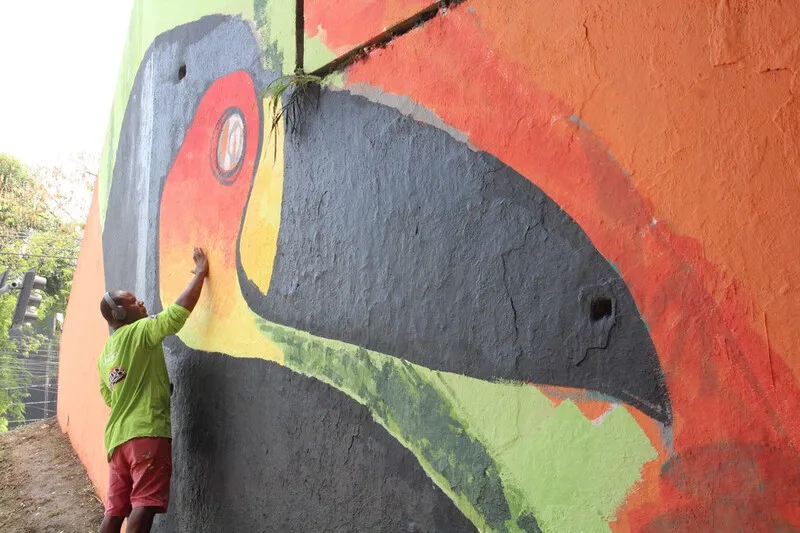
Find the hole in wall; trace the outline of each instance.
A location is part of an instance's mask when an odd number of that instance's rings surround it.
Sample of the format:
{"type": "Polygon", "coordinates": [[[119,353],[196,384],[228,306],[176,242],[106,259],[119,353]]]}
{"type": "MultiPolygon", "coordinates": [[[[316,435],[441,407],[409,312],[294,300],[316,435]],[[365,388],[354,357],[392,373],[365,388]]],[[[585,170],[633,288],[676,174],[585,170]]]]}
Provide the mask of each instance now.
{"type": "Polygon", "coordinates": [[[178,70],[178,81],[180,81],[185,78],[186,74],[186,66],[185,64],[181,64],[178,70]]]}
{"type": "Polygon", "coordinates": [[[590,304],[589,314],[592,321],[598,321],[604,318],[612,316],[613,310],[613,304],[610,298],[606,297],[597,297],[592,300],[590,304]]]}

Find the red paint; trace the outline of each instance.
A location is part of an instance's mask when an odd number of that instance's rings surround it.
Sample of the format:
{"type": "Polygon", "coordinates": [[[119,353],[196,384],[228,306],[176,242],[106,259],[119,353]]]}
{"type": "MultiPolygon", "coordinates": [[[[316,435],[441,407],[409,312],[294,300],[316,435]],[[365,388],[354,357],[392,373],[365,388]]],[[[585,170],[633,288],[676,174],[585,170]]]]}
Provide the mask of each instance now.
{"type": "MultiPolygon", "coordinates": [[[[236,242],[260,147],[260,113],[252,78],[245,72],[239,71],[219,79],[211,85],[201,100],[180,150],[167,176],[161,200],[160,221],[160,235],[161,263],[170,263],[170,254],[179,257],[188,256],[193,245],[205,246],[221,242],[236,242]],[[218,135],[229,130],[223,127],[223,120],[233,112],[239,113],[245,122],[245,142],[241,163],[232,175],[224,176],[215,171],[217,160],[218,135]]],[[[227,268],[236,268],[235,246],[218,249],[222,255],[221,264],[227,268]]]]}
{"type": "Polygon", "coordinates": [[[660,531],[657,520],[663,514],[676,531],[702,531],[719,514],[726,527],[768,531],[779,521],[800,525],[796,504],[789,499],[800,469],[800,389],[784,359],[769,349],[741,311],[753,307],[733,286],[718,303],[705,289],[725,282],[723,274],[704,258],[699,241],[673,234],[664,224],[652,225],[653,205],[634,188],[594,134],[569,120],[573,110],[553,96],[526,84],[522,71],[495,54],[471,16],[462,7],[436,19],[350,69],[346,82],[370,84],[388,93],[407,95],[468,136],[471,144],[498,157],[534,182],[578,222],[598,249],[619,268],[651,330],[666,376],[675,414],[675,451],[679,456],[671,471],[662,475],[653,467],[645,469],[647,476],[619,515],[617,527],[639,531],[660,531]],[[752,467],[762,482],[758,485],[734,483],[737,469],[752,467]],[[721,507],[720,501],[748,501],[748,505],[721,507]]]}
{"type": "Polygon", "coordinates": [[[326,45],[339,55],[381,33],[388,27],[407,18],[433,2],[427,0],[305,0],[305,33],[311,38],[323,32],[326,45]]]}

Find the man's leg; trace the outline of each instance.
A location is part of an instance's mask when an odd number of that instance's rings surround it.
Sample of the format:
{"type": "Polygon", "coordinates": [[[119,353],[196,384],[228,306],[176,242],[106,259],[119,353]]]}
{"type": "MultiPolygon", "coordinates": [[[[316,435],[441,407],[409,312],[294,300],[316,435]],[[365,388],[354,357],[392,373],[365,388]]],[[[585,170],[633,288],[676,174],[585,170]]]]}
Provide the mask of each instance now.
{"type": "Polygon", "coordinates": [[[109,486],[106,504],[105,516],[100,529],[100,533],[119,533],[125,517],[130,514],[131,510],[130,498],[133,485],[133,481],[130,470],[130,466],[126,452],[127,442],[114,449],[109,464],[109,486]]]}
{"type": "Polygon", "coordinates": [[[120,533],[124,518],[119,516],[105,516],[100,528],[100,533],[120,533]]]}
{"type": "Polygon", "coordinates": [[[129,517],[126,529],[126,533],[150,533],[154,518],[159,509],[154,507],[138,507],[133,509],[129,517]]]}
{"type": "Polygon", "coordinates": [[[156,513],[166,513],[169,500],[169,491],[172,467],[171,456],[171,440],[167,438],[140,438],[131,441],[133,454],[131,472],[133,480],[133,486],[131,494],[131,502],[133,509],[129,518],[126,531],[130,533],[149,533],[156,513]]]}

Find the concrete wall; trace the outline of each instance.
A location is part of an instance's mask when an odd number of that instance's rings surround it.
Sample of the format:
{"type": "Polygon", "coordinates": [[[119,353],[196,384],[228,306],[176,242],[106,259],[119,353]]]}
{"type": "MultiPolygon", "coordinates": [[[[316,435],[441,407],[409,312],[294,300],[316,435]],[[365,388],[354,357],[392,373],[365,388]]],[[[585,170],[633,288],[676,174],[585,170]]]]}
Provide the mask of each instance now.
{"type": "MultiPolygon", "coordinates": [[[[800,311],[800,264],[792,258],[799,215],[798,85],[800,8],[795,1],[762,5],[739,0],[648,5],[635,2],[465,1],[337,74],[272,129],[273,112],[261,91],[294,65],[294,3],[281,0],[173,2],[136,2],[95,198],[62,339],[59,418],[103,496],[106,469],[101,439],[104,415],[93,364],[107,332],[96,309],[104,288],[132,289],[154,311],[173,301],[187,280],[194,244],[208,248],[212,275],[198,307],[179,336],[166,342],[173,394],[174,477],[171,512],[157,522],[159,531],[800,531],[800,358],[800,339],[793,321],[800,311]]],[[[312,70],[425,6],[419,1],[306,0],[306,69],[312,70]]]]}

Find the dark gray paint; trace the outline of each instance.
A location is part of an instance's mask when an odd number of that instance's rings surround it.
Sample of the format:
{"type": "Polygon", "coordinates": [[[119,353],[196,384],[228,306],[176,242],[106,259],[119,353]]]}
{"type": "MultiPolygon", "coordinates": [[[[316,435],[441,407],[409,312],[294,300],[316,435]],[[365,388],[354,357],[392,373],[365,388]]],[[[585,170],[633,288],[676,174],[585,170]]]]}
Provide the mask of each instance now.
{"type": "MultiPolygon", "coordinates": [[[[155,532],[303,532],[310,531],[463,532],[476,531],[447,496],[432,484],[414,456],[371,419],[368,410],[327,385],[265,362],[194,352],[173,338],[167,356],[173,388],[173,476],[171,512],[158,519],[155,532]]],[[[158,288],[158,212],[164,181],[203,94],[215,79],[242,68],[249,69],[261,89],[276,75],[259,70],[257,48],[248,24],[237,18],[209,17],[159,36],[146,54],[136,77],[122,125],[103,236],[106,287],[135,289],[140,237],[145,240],[147,279],[142,295],[151,311],[161,310],[158,288]],[[152,142],[144,143],[140,102],[149,90],[153,96],[152,142]],[[187,76],[178,84],[178,67],[186,62],[187,76]],[[147,187],[148,204],[142,206],[142,186],[147,187]],[[152,84],[147,81],[146,69],[152,69],[152,84]]]]}
{"type": "Polygon", "coordinates": [[[277,75],[261,70],[258,49],[249,24],[238,17],[210,16],[193,23],[177,27],[157,37],[143,58],[142,65],[137,73],[124,115],[114,167],[103,235],[104,256],[107,287],[138,291],[137,295],[144,300],[152,311],[160,310],[157,269],[158,231],[158,211],[165,178],[181,146],[198,104],[206,90],[215,80],[237,70],[246,69],[254,75],[257,86],[263,87],[277,75]],[[144,287],[136,287],[136,280],[129,275],[140,260],[137,239],[144,236],[147,243],[145,263],[147,275],[144,287]],[[142,123],[142,95],[149,95],[153,102],[152,123],[142,123]],[[178,71],[182,64],[186,64],[186,76],[179,82],[178,71]],[[145,200],[141,186],[148,187],[145,200]],[[148,142],[147,131],[152,131],[152,140],[148,142]],[[139,182],[150,179],[145,185],[139,182]]]}
{"type": "Polygon", "coordinates": [[[466,533],[476,529],[422,471],[415,457],[373,421],[367,409],[325,384],[264,361],[196,353],[174,339],[168,357],[170,374],[176,383],[173,399],[173,479],[171,511],[159,521],[157,531],[194,532],[388,532],[437,532],[466,533]]]}
{"type": "Polygon", "coordinates": [[[284,192],[277,256],[267,297],[240,274],[249,306],[267,319],[318,335],[362,346],[432,368],[491,380],[506,379],[587,389],[616,397],[662,422],[671,422],[670,405],[656,351],[625,283],[593,245],[578,225],[535,185],[489,154],[474,151],[439,129],[415,121],[390,108],[344,92],[322,91],[318,106],[306,109],[298,132],[286,138],[284,192]],[[612,300],[613,315],[595,321],[590,318],[590,304],[595,297],[612,300]]]}

